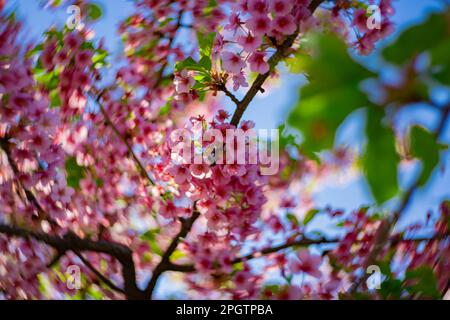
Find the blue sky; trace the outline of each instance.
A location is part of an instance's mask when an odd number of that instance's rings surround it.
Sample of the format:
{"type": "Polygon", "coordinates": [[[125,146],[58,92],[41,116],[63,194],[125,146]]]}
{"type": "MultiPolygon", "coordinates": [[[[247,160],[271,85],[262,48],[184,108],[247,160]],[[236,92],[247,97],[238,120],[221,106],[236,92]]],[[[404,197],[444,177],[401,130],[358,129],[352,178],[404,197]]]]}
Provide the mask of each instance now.
{"type": "MultiPolygon", "coordinates": [[[[302,76],[284,74],[274,89],[258,96],[248,109],[244,117],[255,121],[258,128],[275,128],[284,121],[290,109],[298,99],[298,88],[304,81],[302,76]]],[[[16,11],[20,19],[24,21],[26,30],[24,37],[28,40],[39,40],[40,35],[52,24],[62,25],[68,17],[67,13],[62,10],[53,11],[40,8],[37,0],[14,0],[9,2],[9,8],[16,11]]],[[[371,204],[373,202],[364,179],[360,177],[350,183],[338,186],[328,186],[315,193],[314,198],[319,207],[329,205],[333,207],[351,210],[363,205],[371,204]]],[[[402,223],[405,224],[417,219],[425,217],[425,213],[430,209],[436,210],[439,203],[445,198],[450,199],[450,173],[448,169],[444,172],[435,172],[431,180],[426,187],[417,191],[402,223]]],[[[98,38],[104,38],[107,48],[117,53],[120,49],[120,38],[116,33],[118,21],[123,21],[133,10],[132,1],[120,0],[100,0],[104,15],[100,23],[95,24],[96,33],[98,38]]],[[[404,28],[422,21],[429,13],[438,10],[442,5],[442,1],[438,0],[394,0],[396,12],[393,19],[397,26],[397,33],[404,28]]],[[[355,112],[339,130],[337,142],[346,142],[352,144],[357,144],[361,142],[360,138],[364,129],[361,113],[355,112]]],[[[404,113],[401,120],[402,125],[412,122],[421,123],[432,130],[436,124],[437,114],[419,105],[408,112],[404,113]]],[[[373,56],[365,58],[357,58],[364,63],[374,67],[377,63],[373,56]]],[[[450,155],[446,153],[441,162],[442,168],[450,168],[450,155]]],[[[450,128],[448,125],[444,137],[445,142],[450,143],[450,128]]],[[[410,179],[400,175],[401,186],[407,186],[410,179]]],[[[450,99],[449,90],[441,92],[442,100],[450,99]]],[[[225,99],[223,105],[231,111],[232,105],[225,99]]],[[[389,42],[394,36],[384,42],[389,42]]],[[[325,223],[323,219],[318,221],[325,223]]]]}

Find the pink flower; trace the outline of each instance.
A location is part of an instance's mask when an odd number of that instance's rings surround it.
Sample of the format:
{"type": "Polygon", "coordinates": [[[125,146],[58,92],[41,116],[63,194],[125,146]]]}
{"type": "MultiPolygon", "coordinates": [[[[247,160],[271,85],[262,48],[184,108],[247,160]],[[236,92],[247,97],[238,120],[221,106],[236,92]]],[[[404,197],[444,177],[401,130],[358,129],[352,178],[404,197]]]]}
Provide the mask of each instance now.
{"type": "Polygon", "coordinates": [[[261,52],[255,52],[250,56],[249,60],[250,66],[250,70],[253,72],[264,74],[268,72],[270,68],[269,64],[266,62],[265,57],[265,53],[261,52]]]}
{"type": "Polygon", "coordinates": [[[320,278],[322,276],[322,272],[318,269],[321,263],[321,256],[317,255],[310,254],[308,249],[300,249],[297,254],[299,260],[292,260],[290,264],[290,268],[292,272],[296,273],[303,272],[308,274],[316,278],[320,278]]]}
{"type": "Polygon", "coordinates": [[[234,74],[232,78],[233,82],[233,90],[236,91],[241,87],[248,87],[248,82],[247,84],[246,79],[243,72],[241,71],[240,73],[236,74],[234,74]]]}
{"type": "Polygon", "coordinates": [[[229,18],[229,23],[226,25],[225,25],[224,29],[230,31],[237,32],[242,23],[241,19],[240,21],[239,13],[232,13],[229,18]]]}
{"type": "Polygon", "coordinates": [[[217,34],[214,41],[212,49],[212,54],[214,59],[218,57],[219,53],[222,51],[225,44],[223,36],[219,33],[217,33],[217,34]]]}
{"type": "Polygon", "coordinates": [[[87,99],[86,98],[81,92],[77,90],[78,91],[73,92],[69,98],[68,104],[71,109],[82,110],[84,109],[87,103],[87,99]]]}
{"type": "Polygon", "coordinates": [[[368,31],[367,24],[368,19],[367,18],[366,12],[364,9],[355,10],[355,11],[353,15],[353,20],[352,25],[356,27],[360,32],[364,32],[368,31]]]}
{"type": "Polygon", "coordinates": [[[63,48],[63,49],[58,52],[54,58],[54,62],[57,64],[64,66],[66,66],[70,61],[70,56],[67,50],[63,48]]]}
{"type": "Polygon", "coordinates": [[[34,131],[30,136],[29,138],[28,147],[32,150],[39,152],[46,152],[50,145],[51,144],[49,140],[46,136],[43,136],[41,132],[34,131]]]}
{"type": "Polygon", "coordinates": [[[241,125],[241,129],[244,131],[247,131],[254,128],[255,127],[255,123],[253,121],[249,120],[244,120],[246,121],[243,121],[241,125]]]}
{"type": "Polygon", "coordinates": [[[267,226],[275,233],[278,234],[282,232],[284,232],[284,227],[279,218],[280,217],[274,216],[276,215],[271,215],[266,221],[267,226]]]}
{"type": "Polygon", "coordinates": [[[292,0],[274,0],[270,1],[270,10],[278,16],[279,15],[285,15],[289,13],[292,10],[293,6],[292,0]]]}
{"type": "Polygon", "coordinates": [[[245,194],[246,198],[245,198],[248,204],[256,206],[261,204],[264,202],[265,198],[261,190],[262,189],[250,187],[246,192],[245,194]]]}
{"type": "Polygon", "coordinates": [[[216,185],[226,185],[229,183],[230,179],[230,175],[227,174],[223,168],[222,170],[220,166],[214,166],[212,169],[212,178],[216,185]]]}
{"type": "Polygon", "coordinates": [[[267,13],[268,8],[267,1],[265,0],[248,0],[247,5],[247,9],[249,13],[255,16],[260,15],[266,15],[267,13]]]}
{"type": "Polygon", "coordinates": [[[182,184],[186,182],[190,176],[190,172],[189,171],[186,167],[182,166],[174,166],[168,170],[171,175],[173,176],[174,180],[177,184],[182,184]]]}
{"type": "Polygon", "coordinates": [[[71,87],[78,87],[82,89],[84,89],[90,85],[90,79],[87,73],[80,71],[76,72],[74,72],[71,85],[73,86],[71,87]]]}
{"type": "Polygon", "coordinates": [[[289,286],[286,293],[288,295],[286,296],[287,300],[300,300],[304,296],[302,288],[298,286],[296,286],[292,285],[294,286],[289,286]]]}
{"type": "Polygon", "coordinates": [[[250,34],[246,35],[248,36],[239,36],[237,40],[237,43],[242,46],[244,50],[248,52],[252,52],[254,51],[261,45],[262,41],[260,37],[255,37],[250,34]]]}
{"type": "Polygon", "coordinates": [[[271,22],[269,18],[265,16],[258,16],[256,17],[250,18],[250,19],[246,21],[246,25],[249,30],[253,32],[253,34],[257,36],[261,36],[269,32],[271,26],[271,22]]]}
{"type": "Polygon", "coordinates": [[[75,60],[77,67],[78,68],[82,69],[91,65],[92,61],[93,54],[91,50],[83,50],[76,54],[75,59],[75,60]]]}
{"type": "Polygon", "coordinates": [[[392,16],[395,12],[395,10],[392,5],[392,0],[381,0],[379,5],[381,14],[384,16],[392,16]]]}
{"type": "Polygon", "coordinates": [[[168,200],[167,199],[166,203],[162,203],[160,208],[159,213],[160,215],[167,219],[172,219],[176,217],[177,209],[178,209],[173,202],[174,201],[168,200]]]}
{"type": "Polygon", "coordinates": [[[210,167],[206,164],[191,164],[189,168],[192,174],[196,176],[202,176],[210,171],[210,167]]]}
{"type": "Polygon", "coordinates": [[[26,111],[31,106],[32,100],[31,96],[29,94],[21,93],[17,93],[10,97],[10,104],[15,110],[26,111]]]}
{"type": "Polygon", "coordinates": [[[226,224],[226,217],[225,217],[217,210],[212,209],[208,211],[205,216],[207,220],[208,224],[208,228],[212,230],[219,230],[223,228],[226,224]]]}
{"type": "Polygon", "coordinates": [[[294,19],[291,15],[287,15],[285,16],[277,16],[272,22],[272,28],[277,31],[283,34],[288,35],[292,34],[296,31],[297,27],[295,23],[294,19]]]}
{"type": "Polygon", "coordinates": [[[234,278],[234,282],[237,288],[240,289],[250,289],[253,285],[254,284],[250,281],[251,279],[251,275],[249,272],[245,271],[241,271],[237,273],[236,274],[234,278]]]}
{"type": "Polygon", "coordinates": [[[57,186],[53,188],[51,196],[53,201],[59,201],[65,205],[70,203],[73,195],[74,194],[74,190],[70,187],[64,185],[60,185],[58,184],[57,186]]]}
{"type": "Polygon", "coordinates": [[[239,55],[229,52],[226,51],[222,53],[222,65],[225,71],[236,74],[240,73],[241,69],[243,69],[246,65],[246,64],[239,55]]]}
{"type": "Polygon", "coordinates": [[[227,273],[231,273],[233,269],[233,259],[232,255],[228,252],[224,252],[220,258],[219,262],[222,271],[227,273]]]}
{"type": "Polygon", "coordinates": [[[182,71],[176,74],[174,79],[175,89],[178,93],[189,93],[189,92],[191,88],[195,83],[195,81],[192,76],[190,76],[189,72],[186,70],[182,70],[182,71]]]}
{"type": "Polygon", "coordinates": [[[64,47],[68,50],[75,50],[79,48],[83,42],[84,41],[82,37],[79,33],[75,33],[75,32],[66,36],[64,40],[64,47]]]}
{"type": "Polygon", "coordinates": [[[46,46],[41,56],[41,61],[43,65],[46,70],[52,70],[54,67],[54,61],[56,48],[56,44],[55,42],[51,42],[46,45],[46,46]]]}
{"type": "Polygon", "coordinates": [[[247,170],[246,169],[244,165],[234,164],[228,164],[224,166],[224,173],[226,173],[230,176],[235,176],[240,177],[244,176],[247,170]]]}
{"type": "Polygon", "coordinates": [[[222,123],[224,123],[230,116],[230,114],[226,111],[222,109],[217,111],[219,112],[218,113],[215,118],[216,118],[216,120],[222,123]]]}

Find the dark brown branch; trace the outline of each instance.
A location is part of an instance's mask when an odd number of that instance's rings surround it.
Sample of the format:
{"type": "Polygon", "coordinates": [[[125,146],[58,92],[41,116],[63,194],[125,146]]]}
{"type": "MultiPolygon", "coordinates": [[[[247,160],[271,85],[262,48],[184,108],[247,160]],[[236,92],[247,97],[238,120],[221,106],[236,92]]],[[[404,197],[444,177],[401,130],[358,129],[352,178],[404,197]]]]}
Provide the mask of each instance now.
{"type": "Polygon", "coordinates": [[[195,209],[192,215],[189,219],[181,219],[182,226],[179,232],[172,240],[172,241],[164,253],[159,264],[155,268],[153,272],[152,276],[145,290],[145,296],[147,299],[151,299],[154,290],[159,278],[164,271],[169,271],[172,265],[170,258],[178,246],[181,239],[185,238],[192,228],[193,225],[200,215],[200,213],[195,209]]]}
{"type": "Polygon", "coordinates": [[[48,267],[49,269],[55,266],[64,255],[64,252],[61,252],[57,251],[57,252],[52,259],[47,265],[47,269],[48,267]]]}
{"type": "Polygon", "coordinates": [[[268,255],[291,247],[300,246],[304,246],[322,244],[326,244],[335,243],[339,241],[338,239],[328,239],[324,238],[314,239],[309,239],[302,239],[295,241],[289,241],[281,245],[264,249],[255,253],[252,253],[234,260],[233,263],[234,264],[253,259],[262,256],[268,255]]]}
{"type": "Polygon", "coordinates": [[[136,284],[136,276],[134,264],[132,258],[132,251],[127,247],[118,243],[102,241],[95,241],[78,237],[77,235],[71,232],[68,233],[62,237],[51,235],[41,232],[36,232],[18,227],[0,224],[0,233],[5,235],[27,239],[33,239],[51,246],[59,252],[65,252],[69,251],[78,252],[89,251],[107,254],[117,259],[122,264],[122,273],[125,286],[124,290],[125,294],[128,299],[143,299],[142,291],[139,290],[136,284]]]}
{"type": "Polygon", "coordinates": [[[226,88],[225,84],[221,86],[220,85],[219,90],[225,93],[225,95],[229,97],[236,105],[237,107],[240,103],[240,102],[235,95],[226,88]]]}
{"type": "MultiPolygon", "coordinates": [[[[337,238],[327,239],[328,238],[310,239],[307,238],[294,241],[290,241],[280,245],[263,249],[259,251],[234,259],[231,263],[235,264],[246,261],[263,257],[270,254],[274,253],[297,246],[321,245],[322,244],[336,244],[342,240],[337,238]]],[[[390,238],[390,242],[394,245],[398,244],[400,242],[407,242],[411,241],[416,242],[427,241],[442,240],[449,235],[436,235],[432,237],[427,237],[409,238],[411,239],[404,238],[400,235],[395,235],[390,238]]],[[[171,263],[169,263],[169,267],[168,271],[172,271],[186,273],[190,273],[197,271],[193,265],[182,265],[171,263]]]]}
{"type": "MultiPolygon", "coordinates": [[[[276,51],[271,57],[268,62],[270,68],[268,72],[264,74],[259,74],[248,91],[244,97],[240,102],[236,103],[236,109],[231,121],[231,124],[238,126],[241,119],[248,106],[253,99],[256,95],[261,90],[264,83],[278,64],[283,59],[287,56],[288,51],[294,43],[295,40],[299,34],[299,28],[295,33],[287,37],[282,44],[278,46],[276,51]]],[[[325,0],[314,0],[309,4],[309,9],[312,15],[315,11],[325,0]]]]}
{"type": "Polygon", "coordinates": [[[75,253],[80,259],[95,275],[98,279],[112,289],[125,295],[125,291],[121,288],[120,288],[113,283],[107,278],[99,271],[85,258],[81,252],[75,251],[74,250],[75,253]]]}

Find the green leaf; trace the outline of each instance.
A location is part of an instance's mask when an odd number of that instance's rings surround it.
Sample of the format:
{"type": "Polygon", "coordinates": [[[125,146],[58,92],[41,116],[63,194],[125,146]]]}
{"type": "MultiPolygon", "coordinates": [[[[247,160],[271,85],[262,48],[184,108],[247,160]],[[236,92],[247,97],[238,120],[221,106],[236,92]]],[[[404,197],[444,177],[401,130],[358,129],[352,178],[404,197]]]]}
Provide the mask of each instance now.
{"type": "Polygon", "coordinates": [[[405,281],[408,286],[407,289],[411,294],[420,294],[420,298],[429,298],[438,299],[442,297],[438,289],[437,281],[434,272],[430,266],[422,266],[412,270],[408,270],[405,275],[405,281]],[[408,283],[413,282],[413,285],[408,283]]]}
{"type": "Polygon", "coordinates": [[[51,91],[49,95],[50,103],[50,108],[55,108],[60,107],[62,103],[61,100],[58,89],[55,89],[51,91]]]}
{"type": "Polygon", "coordinates": [[[162,117],[166,115],[170,112],[171,108],[171,101],[167,101],[165,105],[161,107],[161,108],[159,112],[159,116],[162,117]]]}
{"type": "Polygon", "coordinates": [[[426,129],[420,126],[413,126],[410,133],[411,147],[411,155],[421,160],[422,164],[422,171],[419,180],[419,185],[422,186],[427,182],[436,166],[438,165],[439,161],[439,154],[441,149],[444,147],[436,141],[436,137],[426,129]]]}
{"type": "Polygon", "coordinates": [[[92,21],[95,21],[101,18],[103,14],[102,10],[99,4],[93,3],[89,3],[87,9],[87,14],[88,18],[92,21]]]}
{"type": "Polygon", "coordinates": [[[203,56],[198,63],[199,66],[208,71],[210,71],[212,66],[212,63],[210,58],[206,56],[203,56]]]}
{"type": "Polygon", "coordinates": [[[316,209],[310,209],[306,214],[304,218],[303,223],[305,226],[311,222],[314,218],[320,211],[316,209]]]}
{"type": "Polygon", "coordinates": [[[71,157],[66,160],[65,164],[65,168],[67,173],[67,185],[75,189],[79,189],[80,187],[80,180],[84,178],[85,176],[85,169],[77,164],[75,157],[71,157]]]}
{"type": "Polygon", "coordinates": [[[156,235],[157,234],[160,232],[160,229],[152,229],[154,230],[149,230],[141,235],[140,238],[145,241],[147,241],[153,253],[161,256],[164,254],[163,253],[159,246],[157,242],[156,235]]]}
{"type": "Polygon", "coordinates": [[[216,34],[215,32],[211,32],[206,34],[199,32],[197,32],[197,36],[199,47],[200,54],[202,57],[206,57],[210,58],[211,57],[212,49],[214,41],[216,34]]]}
{"type": "Polygon", "coordinates": [[[444,39],[448,38],[449,32],[449,25],[444,14],[434,14],[429,17],[425,23],[411,27],[402,33],[394,43],[383,50],[383,57],[389,62],[400,65],[408,61],[415,56],[436,46],[444,39]]]}
{"type": "Polygon", "coordinates": [[[92,286],[90,286],[87,291],[88,291],[88,293],[93,300],[103,300],[103,293],[101,291],[97,290],[92,286]]]}
{"type": "Polygon", "coordinates": [[[105,66],[107,63],[106,64],[106,59],[108,56],[108,52],[105,50],[98,50],[96,54],[92,57],[92,62],[95,68],[97,68],[105,66]]]}
{"type": "Polygon", "coordinates": [[[294,226],[298,226],[300,225],[298,220],[295,214],[289,213],[287,213],[286,217],[289,222],[291,222],[294,226]]]}
{"type": "Polygon", "coordinates": [[[171,261],[176,262],[176,261],[185,257],[186,257],[186,254],[180,250],[178,249],[174,251],[170,258],[171,258],[171,261]]]}
{"type": "Polygon", "coordinates": [[[39,52],[41,52],[44,48],[44,46],[41,42],[41,44],[39,44],[32,49],[26,53],[26,57],[28,58],[39,52]]]}
{"type": "Polygon", "coordinates": [[[50,91],[57,88],[59,80],[58,72],[55,70],[56,71],[48,72],[44,72],[37,75],[35,75],[35,80],[44,86],[46,90],[50,91]]]}
{"type": "Polygon", "coordinates": [[[403,293],[402,281],[401,281],[397,279],[390,279],[390,278],[383,281],[378,292],[383,298],[384,299],[400,299],[401,297],[402,291],[403,293]]]}
{"type": "Polygon", "coordinates": [[[63,32],[59,31],[55,29],[52,29],[45,32],[43,33],[49,38],[47,39],[52,39],[54,36],[60,43],[62,42],[64,37],[63,32]]]}
{"type": "Polygon", "coordinates": [[[434,48],[430,51],[431,57],[431,62],[433,66],[433,74],[434,78],[441,82],[442,84],[446,85],[450,85],[450,39],[447,39],[434,48]]]}
{"type": "Polygon", "coordinates": [[[176,63],[175,67],[175,71],[180,71],[185,69],[188,70],[192,70],[202,72],[206,74],[208,74],[205,72],[209,71],[205,68],[207,64],[205,60],[203,60],[202,65],[190,57],[189,57],[184,60],[177,63],[176,63]]]}
{"type": "Polygon", "coordinates": [[[299,102],[289,115],[288,122],[291,126],[300,130],[303,134],[302,151],[311,157],[316,152],[334,147],[335,133],[339,126],[352,111],[368,104],[367,96],[359,90],[360,83],[374,74],[354,61],[349,55],[345,45],[340,39],[327,35],[317,37],[313,40],[312,47],[315,53],[309,61],[305,61],[305,67],[310,77],[310,83],[302,88],[299,102]]]}
{"type": "Polygon", "coordinates": [[[287,58],[285,62],[288,67],[289,67],[289,72],[298,74],[301,73],[306,72],[306,69],[309,63],[311,63],[311,56],[307,54],[300,52],[296,52],[293,57],[291,57],[287,58]]]}
{"type": "Polygon", "coordinates": [[[367,141],[365,152],[363,156],[363,167],[366,178],[372,193],[375,199],[379,204],[383,203],[397,194],[398,190],[397,169],[400,158],[396,151],[395,144],[395,136],[392,129],[382,124],[384,113],[382,109],[373,106],[367,110],[367,123],[366,127],[367,141]]]}

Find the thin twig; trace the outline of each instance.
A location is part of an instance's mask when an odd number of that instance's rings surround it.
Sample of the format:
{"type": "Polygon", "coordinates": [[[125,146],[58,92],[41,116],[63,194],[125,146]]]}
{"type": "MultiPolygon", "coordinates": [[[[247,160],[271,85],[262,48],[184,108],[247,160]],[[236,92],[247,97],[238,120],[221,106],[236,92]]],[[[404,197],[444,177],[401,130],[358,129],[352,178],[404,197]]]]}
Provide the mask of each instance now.
{"type": "Polygon", "coordinates": [[[155,268],[153,272],[152,276],[145,290],[145,296],[148,300],[152,298],[152,294],[154,290],[158,280],[162,273],[169,271],[172,265],[170,262],[170,258],[178,246],[181,239],[185,238],[192,228],[194,223],[201,214],[195,209],[192,215],[189,219],[181,219],[182,226],[179,232],[172,240],[169,246],[164,253],[159,264],[155,268]]]}
{"type": "Polygon", "coordinates": [[[134,151],[132,147],[128,141],[120,132],[116,126],[109,117],[109,116],[100,101],[102,96],[102,93],[100,93],[97,98],[96,101],[100,109],[100,111],[105,119],[107,125],[111,127],[113,131],[116,135],[124,144],[127,148],[128,153],[130,154],[138,167],[141,174],[146,179],[153,185],[155,185],[155,183],[134,151]]]}
{"type": "MultiPolygon", "coordinates": [[[[263,249],[235,259],[232,262],[232,264],[237,264],[242,262],[251,260],[263,257],[270,254],[279,252],[283,250],[298,246],[320,245],[325,244],[334,244],[339,243],[342,239],[337,238],[333,238],[329,239],[325,238],[313,239],[305,238],[299,240],[293,241],[289,241],[283,244],[276,246],[263,249]]],[[[436,235],[432,237],[404,238],[400,235],[396,235],[391,237],[389,241],[394,245],[398,244],[400,242],[416,242],[429,241],[442,240],[449,235],[436,235]]],[[[169,263],[169,268],[168,270],[177,272],[188,273],[195,272],[196,270],[194,265],[182,265],[171,263],[169,263]]]]}
{"type": "Polygon", "coordinates": [[[235,95],[226,88],[225,84],[223,85],[221,85],[218,89],[223,92],[224,92],[226,96],[227,96],[237,105],[235,106],[239,106],[240,102],[235,95]]]}
{"type": "MultiPolygon", "coordinates": [[[[251,102],[256,95],[261,90],[264,83],[270,75],[279,62],[286,57],[288,51],[294,43],[295,40],[299,34],[300,30],[298,28],[295,33],[287,37],[281,45],[277,47],[276,51],[271,57],[268,62],[270,68],[268,72],[264,74],[259,74],[248,91],[244,97],[241,101],[236,103],[236,109],[232,118],[231,123],[232,125],[237,126],[239,123],[244,113],[251,102]]],[[[311,15],[315,12],[315,10],[326,0],[314,0],[310,3],[309,8],[311,15]]]]}
{"type": "Polygon", "coordinates": [[[74,250],[75,253],[80,259],[95,275],[98,279],[104,283],[109,287],[114,290],[123,294],[125,294],[125,291],[121,288],[120,288],[113,283],[107,278],[99,271],[85,258],[81,252],[75,251],[74,250]]]}

